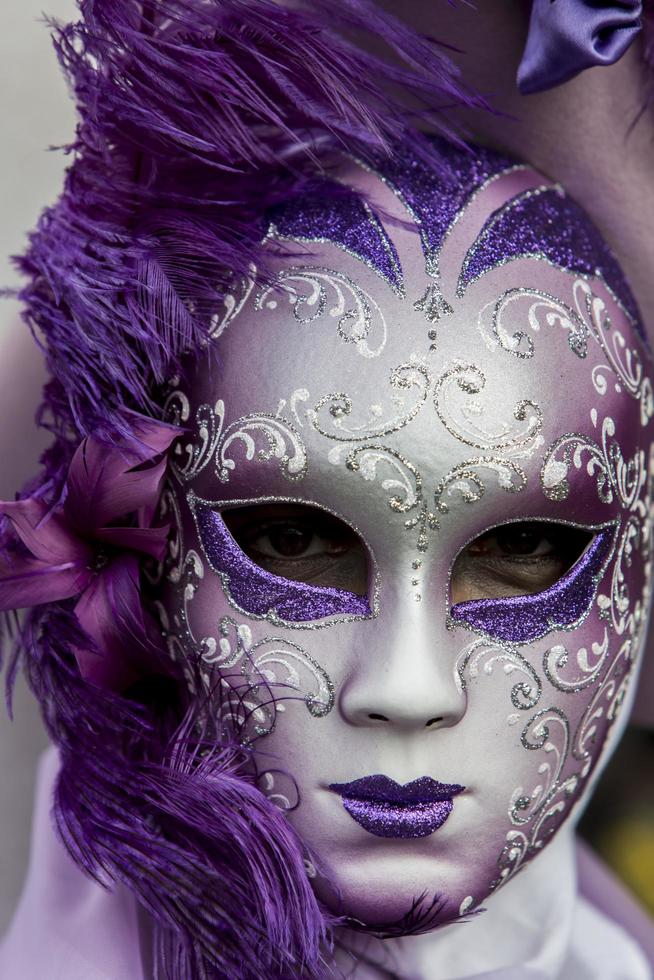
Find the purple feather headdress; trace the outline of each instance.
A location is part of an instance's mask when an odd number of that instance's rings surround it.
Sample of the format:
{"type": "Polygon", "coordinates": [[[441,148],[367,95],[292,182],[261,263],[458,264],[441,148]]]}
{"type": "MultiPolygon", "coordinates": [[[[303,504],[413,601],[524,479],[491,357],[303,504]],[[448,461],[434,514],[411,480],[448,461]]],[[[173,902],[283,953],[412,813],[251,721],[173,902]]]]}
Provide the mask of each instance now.
{"type": "Polygon", "coordinates": [[[65,594],[53,587],[14,627],[16,649],[8,670],[8,697],[17,668],[23,663],[62,761],[53,812],[61,835],[75,860],[102,884],[124,881],[153,919],[156,974],[163,979],[319,977],[330,924],[307,883],[302,847],[282,814],[242,775],[247,751],[219,740],[204,704],[190,703],[186,685],[133,616],[121,613],[120,588],[136,595],[140,552],[157,557],[161,531],[152,525],[151,498],[166,440],[158,437],[143,458],[157,471],[145,477],[134,454],[147,418],[156,417],[157,388],[179,369],[185,354],[204,351],[210,318],[233,275],[247,275],[253,263],[267,274],[261,244],[264,215],[329,171],[331,154],[343,151],[371,161],[400,141],[419,159],[430,158],[431,144],[410,127],[417,123],[450,136],[447,107],[484,103],[465,89],[441,46],[416,34],[368,0],[309,0],[291,8],[262,0],[80,0],[81,22],[54,28],[56,49],[78,103],[79,121],[62,196],[42,217],[19,264],[27,283],[21,293],[27,323],[44,347],[50,374],[38,420],[54,435],[39,475],[0,519],[2,558],[28,575],[79,574],[65,594]],[[147,651],[148,669],[132,683],[99,685],[83,665],[111,652],[112,637],[106,628],[112,609],[124,630],[120,655],[141,665],[147,651]],[[80,524],[69,503],[98,477],[132,486],[129,515],[115,509],[80,524]],[[347,37],[373,34],[388,56],[364,53],[347,37]],[[100,541],[133,550],[130,561],[93,550],[100,541]],[[83,600],[103,582],[103,622],[83,600]],[[50,553],[34,537],[36,530],[50,537],[50,553]]]}

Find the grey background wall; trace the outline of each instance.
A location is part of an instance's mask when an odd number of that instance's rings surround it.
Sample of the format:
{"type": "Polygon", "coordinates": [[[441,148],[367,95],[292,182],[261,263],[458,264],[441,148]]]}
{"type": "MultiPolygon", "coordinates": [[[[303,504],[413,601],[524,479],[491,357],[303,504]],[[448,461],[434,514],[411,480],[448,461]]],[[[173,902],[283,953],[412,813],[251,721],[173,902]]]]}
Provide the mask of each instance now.
{"type": "MultiPolygon", "coordinates": [[[[66,161],[62,152],[47,152],[47,147],[68,142],[74,130],[74,115],[43,18],[43,12],[66,21],[75,18],[74,0],[3,0],[3,29],[0,33],[0,286],[20,283],[8,257],[24,249],[26,231],[33,226],[42,208],[57,197],[66,161]]],[[[23,683],[18,684],[13,723],[9,722],[0,700],[0,933],[5,930],[18,897],[27,861],[36,759],[47,742],[34,702],[23,683]]],[[[44,374],[42,363],[27,330],[21,325],[16,301],[6,300],[0,303],[0,499],[8,499],[34,470],[45,439],[34,429],[33,418],[44,374]]]]}

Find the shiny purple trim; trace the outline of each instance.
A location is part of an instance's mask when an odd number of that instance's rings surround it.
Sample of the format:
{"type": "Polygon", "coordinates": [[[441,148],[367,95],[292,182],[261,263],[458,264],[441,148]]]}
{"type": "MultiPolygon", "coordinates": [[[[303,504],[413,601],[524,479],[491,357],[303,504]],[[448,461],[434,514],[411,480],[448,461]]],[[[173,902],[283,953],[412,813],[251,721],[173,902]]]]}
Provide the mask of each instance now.
{"type": "Polygon", "coordinates": [[[441,826],[447,820],[453,809],[453,797],[463,792],[465,787],[455,784],[442,784],[428,777],[421,777],[403,786],[383,775],[377,774],[344,784],[334,783],[328,788],[342,796],[344,809],[364,829],[377,837],[410,839],[428,836],[441,826]]]}
{"type": "Polygon", "coordinates": [[[334,183],[324,182],[324,186],[317,185],[313,194],[280,206],[270,211],[271,231],[280,238],[308,242],[319,242],[328,241],[352,254],[365,263],[385,279],[397,293],[404,293],[403,275],[397,250],[384,229],[378,217],[359,195],[334,183]]]}
{"type": "Polygon", "coordinates": [[[641,30],[642,3],[638,0],[620,0],[616,3],[585,0],[533,0],[532,10],[526,46],[517,74],[518,88],[522,94],[532,94],[561,84],[585,69],[593,66],[613,64],[620,59],[641,30]]]}
{"type": "Polygon", "coordinates": [[[244,612],[259,616],[275,613],[279,618],[291,622],[304,622],[336,615],[368,617],[372,614],[368,598],[348,591],[296,582],[270,573],[256,565],[239,547],[230,534],[219,512],[196,501],[192,507],[205,556],[212,570],[226,577],[225,588],[231,598],[244,612]]]}
{"type": "Polygon", "coordinates": [[[554,187],[537,193],[529,192],[511,200],[491,215],[464,260],[460,281],[460,292],[464,290],[467,285],[503,262],[525,256],[541,257],[568,271],[594,276],[599,272],[632,319],[642,339],[645,335],[635,298],[613,254],[583,210],[571,199],[554,187]]]}
{"type": "Polygon", "coordinates": [[[455,604],[450,611],[450,616],[453,621],[485,632],[499,640],[512,643],[528,643],[557,628],[567,628],[579,621],[588,611],[595,596],[597,585],[605,564],[612,552],[615,536],[615,527],[607,527],[598,533],[580,559],[566,575],[547,590],[535,594],[492,599],[472,600],[455,604]]]}

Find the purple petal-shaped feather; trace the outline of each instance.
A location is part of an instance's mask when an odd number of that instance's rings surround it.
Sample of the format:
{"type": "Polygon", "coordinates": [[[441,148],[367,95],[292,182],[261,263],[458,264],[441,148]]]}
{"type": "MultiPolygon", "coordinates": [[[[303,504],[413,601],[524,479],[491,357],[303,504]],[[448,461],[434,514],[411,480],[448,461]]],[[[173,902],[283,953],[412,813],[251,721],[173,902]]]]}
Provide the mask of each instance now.
{"type": "Polygon", "coordinates": [[[91,574],[87,565],[82,561],[72,561],[57,563],[15,558],[10,562],[0,561],[0,611],[20,609],[69,598],[77,595],[89,585],[91,574]]]}
{"type": "Polygon", "coordinates": [[[64,509],[65,518],[83,534],[95,535],[96,530],[120,518],[138,511],[144,507],[152,510],[159,498],[167,464],[165,458],[146,466],[150,456],[160,453],[159,444],[166,449],[179,434],[179,430],[165,425],[153,448],[138,446],[138,453],[134,449],[134,440],[122,441],[118,446],[109,449],[93,438],[84,439],[73,457],[67,477],[67,493],[64,509]]]}
{"type": "Polygon", "coordinates": [[[75,605],[75,614],[81,627],[93,643],[74,648],[82,677],[92,683],[110,690],[123,691],[157,661],[152,655],[147,659],[148,647],[143,608],[140,595],[140,580],[138,558],[131,554],[125,554],[113,559],[89,584],[75,605]]]}
{"type": "Polygon", "coordinates": [[[93,553],[91,548],[76,533],[74,528],[58,513],[51,511],[43,501],[33,498],[29,498],[12,502],[0,501],[0,512],[9,518],[17,535],[34,557],[44,562],[56,564],[76,561],[87,562],[91,560],[93,553]]]}

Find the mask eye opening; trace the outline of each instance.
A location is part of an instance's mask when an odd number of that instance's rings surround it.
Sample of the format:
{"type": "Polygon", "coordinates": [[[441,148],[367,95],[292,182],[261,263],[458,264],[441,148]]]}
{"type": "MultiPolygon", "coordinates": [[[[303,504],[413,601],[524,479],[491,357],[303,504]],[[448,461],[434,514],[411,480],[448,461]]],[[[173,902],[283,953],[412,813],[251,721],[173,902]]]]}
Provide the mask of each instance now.
{"type": "MultiPolygon", "coordinates": [[[[187,495],[187,502],[194,520],[201,550],[212,572],[219,576],[224,594],[232,607],[240,613],[291,627],[312,623],[327,625],[335,622],[373,618],[378,612],[379,577],[376,562],[357,529],[339,515],[313,502],[277,497],[215,501],[199,498],[191,490],[187,495]],[[247,552],[248,547],[240,531],[244,519],[249,522],[250,533],[262,534],[262,519],[288,522],[289,516],[296,520],[299,516],[329,524],[339,542],[343,536],[347,547],[324,548],[324,540],[316,555],[314,527],[310,525],[313,554],[306,555],[304,545],[299,549],[301,558],[318,559],[319,569],[311,559],[303,574],[296,574],[297,566],[290,572],[277,564],[271,569],[268,562],[280,560],[279,548],[269,552],[270,542],[263,548],[257,544],[265,559],[254,562],[247,552]],[[355,577],[360,591],[349,591],[344,586],[354,584],[351,567],[349,580],[328,575],[335,571],[330,558],[348,558],[349,549],[355,552],[355,577]],[[224,513],[232,527],[223,519],[224,513]]],[[[283,561],[293,560],[293,554],[281,554],[283,561]]]]}
{"type": "Polygon", "coordinates": [[[262,570],[297,583],[316,584],[352,593],[370,601],[374,583],[374,569],[369,549],[357,531],[341,518],[316,505],[292,502],[254,502],[248,504],[220,508],[220,514],[231,537],[248,558],[262,570]]]}
{"type": "Polygon", "coordinates": [[[513,520],[493,526],[470,541],[462,548],[453,563],[449,589],[451,607],[461,603],[533,595],[545,592],[563,579],[577,564],[589,548],[596,536],[595,530],[549,519],[513,520]]]}
{"type": "MultiPolygon", "coordinates": [[[[597,591],[614,553],[618,522],[613,522],[602,527],[580,529],[593,536],[572,566],[549,587],[537,592],[478,598],[453,604],[449,609],[448,624],[452,627],[460,625],[475,632],[491,636],[495,640],[516,644],[529,643],[555,630],[574,628],[590,611],[597,595],[597,591]]],[[[577,529],[577,525],[563,525],[577,529]]]]}

